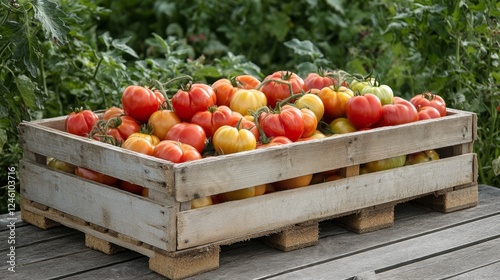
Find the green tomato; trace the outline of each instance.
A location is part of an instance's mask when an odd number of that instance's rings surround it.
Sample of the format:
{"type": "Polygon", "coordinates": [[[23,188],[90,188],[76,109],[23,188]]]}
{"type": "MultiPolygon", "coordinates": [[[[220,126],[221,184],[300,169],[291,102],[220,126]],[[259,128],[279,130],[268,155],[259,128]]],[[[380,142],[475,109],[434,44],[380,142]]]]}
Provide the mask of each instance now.
{"type": "Polygon", "coordinates": [[[62,171],[75,174],[74,173],[76,168],[77,167],[69,163],[53,158],[47,158],[47,166],[48,166],[53,169],[62,171]]]}
{"type": "Polygon", "coordinates": [[[375,82],[375,78],[371,78],[368,80],[361,81],[357,80],[353,80],[350,84],[349,87],[354,93],[359,92],[361,92],[366,86],[373,85],[375,82]]]}
{"type": "Polygon", "coordinates": [[[366,163],[364,166],[365,171],[368,173],[396,168],[404,166],[406,161],[406,155],[401,155],[403,156],[398,156],[380,160],[375,161],[366,163]]]}
{"type": "Polygon", "coordinates": [[[392,90],[389,86],[385,85],[381,85],[377,86],[372,84],[373,85],[368,85],[364,87],[363,88],[360,92],[361,95],[366,95],[364,94],[370,93],[376,95],[380,100],[382,104],[382,105],[391,104],[393,100],[394,95],[392,90]]]}

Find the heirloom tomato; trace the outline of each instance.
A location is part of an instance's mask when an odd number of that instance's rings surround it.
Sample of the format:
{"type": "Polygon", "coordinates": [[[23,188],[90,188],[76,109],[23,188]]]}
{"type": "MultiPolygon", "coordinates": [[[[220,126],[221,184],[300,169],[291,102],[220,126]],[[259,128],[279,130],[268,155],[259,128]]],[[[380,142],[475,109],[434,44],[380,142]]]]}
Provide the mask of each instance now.
{"type": "Polygon", "coordinates": [[[262,195],[265,193],[266,189],[266,184],[261,185],[227,192],[223,193],[217,195],[217,198],[222,202],[230,201],[239,200],[251,197],[262,195]]]}
{"type": "Polygon", "coordinates": [[[80,136],[87,137],[93,128],[94,124],[100,119],[93,111],[89,110],[78,109],[72,112],[66,117],[65,124],[66,131],[69,133],[80,136]]]}
{"type": "Polygon", "coordinates": [[[211,196],[206,196],[208,197],[202,197],[191,200],[191,209],[196,209],[212,205],[214,204],[211,196]]]}
{"type": "Polygon", "coordinates": [[[421,94],[415,96],[410,99],[410,103],[411,103],[418,109],[419,107],[424,108],[422,107],[430,106],[436,108],[439,112],[441,117],[442,116],[446,116],[446,104],[442,97],[438,95],[428,92],[423,92],[425,93],[421,94]]]}
{"type": "Polygon", "coordinates": [[[316,95],[320,98],[324,105],[325,110],[324,115],[333,118],[345,117],[345,107],[347,102],[350,98],[354,97],[353,91],[346,87],[342,86],[338,87],[328,87],[321,89],[319,93],[316,95]]]}
{"type": "Polygon", "coordinates": [[[435,107],[429,106],[425,106],[423,107],[419,107],[417,108],[419,119],[420,120],[430,119],[437,118],[441,117],[440,113],[435,107]]]}
{"type": "Polygon", "coordinates": [[[414,153],[407,155],[405,165],[411,165],[424,162],[432,161],[440,159],[439,155],[435,150],[431,149],[431,150],[422,151],[420,152],[414,153]]]}
{"type": "Polygon", "coordinates": [[[304,187],[308,186],[310,184],[313,177],[313,174],[306,174],[308,175],[304,175],[288,179],[282,180],[275,182],[272,183],[275,189],[280,190],[284,190],[297,188],[304,187]]]}
{"type": "Polygon", "coordinates": [[[382,110],[382,115],[379,122],[375,125],[379,126],[387,126],[403,124],[418,121],[419,116],[417,111],[415,107],[408,101],[400,97],[394,97],[392,104],[383,105],[382,110]]]}
{"type": "Polygon", "coordinates": [[[153,155],[154,147],[160,142],[159,138],[153,135],[148,134],[138,132],[140,133],[134,133],[128,137],[122,145],[122,148],[134,151],[140,153],[148,155],[153,155]]]}
{"type": "Polygon", "coordinates": [[[250,75],[239,75],[230,80],[223,78],[216,81],[211,85],[216,95],[217,99],[217,105],[222,106],[222,105],[229,106],[232,95],[239,89],[255,89],[260,84],[260,80],[250,75]]]}
{"type": "Polygon", "coordinates": [[[330,126],[330,130],[335,134],[343,134],[357,131],[356,127],[349,121],[349,119],[341,117],[342,118],[337,118],[332,121],[329,126],[330,126]]]}
{"type": "Polygon", "coordinates": [[[48,166],[53,169],[63,171],[65,172],[74,174],[76,168],[77,167],[69,163],[59,160],[55,158],[47,158],[47,166],[48,166]]]}
{"type": "Polygon", "coordinates": [[[240,89],[234,93],[231,99],[230,104],[230,109],[239,113],[244,116],[249,115],[251,111],[256,111],[260,108],[267,105],[267,100],[265,94],[259,90],[255,89],[240,89]]]}
{"type": "Polygon", "coordinates": [[[169,130],[175,125],[181,123],[180,119],[174,111],[166,109],[162,109],[155,112],[151,115],[148,121],[148,125],[151,129],[153,135],[157,136],[160,140],[164,140],[169,130]]]}
{"type": "Polygon", "coordinates": [[[365,171],[369,173],[374,172],[396,168],[404,166],[406,161],[406,155],[400,155],[402,156],[398,156],[380,160],[369,162],[365,164],[364,163],[364,167],[365,171]]]}
{"type": "Polygon", "coordinates": [[[166,135],[165,139],[170,140],[177,141],[183,143],[188,144],[195,148],[199,153],[203,153],[207,139],[206,134],[203,128],[199,125],[192,123],[188,123],[182,122],[171,127],[171,128],[166,135]]]}
{"type": "Polygon", "coordinates": [[[257,141],[254,135],[249,130],[245,129],[241,129],[238,127],[233,127],[228,125],[224,125],[219,128],[214,134],[212,138],[212,142],[213,146],[217,153],[222,155],[226,154],[230,154],[245,151],[252,150],[256,148],[257,141]]]}
{"type": "Polygon", "coordinates": [[[304,125],[304,130],[300,138],[306,138],[312,136],[315,132],[317,128],[318,123],[318,119],[317,118],[313,111],[307,108],[303,108],[299,110],[302,112],[302,113],[304,125]]]}
{"type": "Polygon", "coordinates": [[[346,115],[348,120],[358,129],[370,127],[375,124],[379,121],[382,115],[382,105],[379,98],[372,94],[365,94],[356,96],[348,100],[346,104],[346,115]]]}
{"type": "Polygon", "coordinates": [[[175,112],[182,121],[190,122],[193,115],[198,112],[207,110],[210,106],[216,105],[216,95],[213,89],[208,85],[200,83],[195,83],[187,86],[187,88],[179,89],[174,95],[171,100],[172,106],[175,112]]]}
{"type": "Polygon", "coordinates": [[[271,107],[275,107],[277,102],[287,99],[293,95],[298,94],[305,90],[304,80],[299,76],[293,72],[285,71],[276,71],[264,79],[260,87],[260,89],[265,95],[267,99],[267,105],[271,107]]]}
{"type": "Polygon", "coordinates": [[[269,139],[270,140],[266,143],[261,143],[260,141],[257,145],[257,148],[263,148],[273,146],[286,144],[294,142],[284,136],[277,136],[269,139]]]}
{"type": "Polygon", "coordinates": [[[140,126],[136,121],[136,120],[129,116],[121,116],[121,117],[108,120],[109,128],[113,130],[115,130],[120,134],[121,138],[125,140],[131,135],[140,131],[140,126]]]}
{"type": "Polygon", "coordinates": [[[385,85],[380,85],[377,81],[376,84],[371,84],[364,87],[361,91],[361,95],[369,94],[373,94],[379,98],[382,105],[389,104],[391,104],[393,100],[394,95],[392,90],[389,86],[385,85]]]}
{"type": "Polygon", "coordinates": [[[170,140],[162,140],[159,144],[155,146],[154,151],[152,155],[158,158],[170,161],[174,163],[180,163],[195,160],[203,158],[196,148],[188,144],[183,143],[178,141],[170,140]]]}
{"type": "Polygon", "coordinates": [[[104,120],[108,120],[115,117],[119,117],[125,115],[124,111],[121,108],[114,106],[105,110],[101,117],[104,120]]]}
{"type": "Polygon", "coordinates": [[[305,108],[307,108],[314,112],[318,121],[320,121],[323,117],[325,110],[325,108],[322,100],[315,94],[310,93],[306,93],[295,101],[295,106],[300,109],[305,108]]]}
{"type": "Polygon", "coordinates": [[[327,72],[319,73],[318,73],[313,72],[308,74],[304,80],[305,88],[306,92],[312,89],[317,89],[321,90],[322,88],[331,86],[338,83],[333,77],[329,76],[327,72]]]}
{"type": "Polygon", "coordinates": [[[142,195],[144,189],[142,186],[125,181],[120,181],[118,185],[119,188],[128,192],[133,193],[138,195],[142,195]]]}
{"type": "Polygon", "coordinates": [[[236,127],[238,124],[240,129],[246,129],[250,131],[255,137],[256,140],[260,139],[260,134],[258,128],[255,123],[247,118],[247,116],[243,116],[239,113],[234,111],[232,113],[232,118],[230,126],[235,127],[236,127]]]}
{"type": "Polygon", "coordinates": [[[355,93],[361,93],[362,89],[367,86],[375,83],[375,78],[371,77],[373,78],[369,78],[360,80],[353,80],[350,84],[350,89],[355,93]]]}
{"type": "Polygon", "coordinates": [[[118,181],[118,179],[111,176],[106,175],[86,168],[80,167],[76,167],[75,170],[75,175],[96,182],[107,185],[112,186],[118,181]]]}
{"type": "Polygon", "coordinates": [[[141,122],[147,122],[151,114],[158,110],[160,103],[156,94],[149,88],[136,85],[132,85],[127,87],[124,91],[121,99],[122,103],[123,110],[125,114],[141,122]]]}
{"type": "Polygon", "coordinates": [[[301,136],[304,130],[304,126],[303,113],[297,108],[290,105],[286,105],[273,112],[267,111],[262,111],[258,119],[259,124],[266,137],[284,136],[288,138],[292,141],[298,140],[301,136]]]}
{"type": "Polygon", "coordinates": [[[232,110],[228,107],[224,105],[220,106],[215,105],[210,107],[205,111],[198,112],[192,117],[191,122],[192,123],[200,125],[204,130],[207,137],[211,137],[218,128],[224,125],[231,125],[232,119],[232,110]]]}

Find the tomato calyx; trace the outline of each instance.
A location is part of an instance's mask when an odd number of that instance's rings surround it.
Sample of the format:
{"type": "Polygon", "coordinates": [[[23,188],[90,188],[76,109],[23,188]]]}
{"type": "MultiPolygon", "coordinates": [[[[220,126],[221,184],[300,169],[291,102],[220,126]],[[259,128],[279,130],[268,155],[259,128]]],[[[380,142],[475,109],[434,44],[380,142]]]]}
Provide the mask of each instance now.
{"type": "Polygon", "coordinates": [[[121,147],[122,143],[122,139],[118,139],[113,136],[109,134],[110,130],[119,127],[122,123],[121,117],[114,117],[107,120],[100,120],[95,123],[88,137],[92,139],[98,140],[98,141],[116,146],[121,147]]]}

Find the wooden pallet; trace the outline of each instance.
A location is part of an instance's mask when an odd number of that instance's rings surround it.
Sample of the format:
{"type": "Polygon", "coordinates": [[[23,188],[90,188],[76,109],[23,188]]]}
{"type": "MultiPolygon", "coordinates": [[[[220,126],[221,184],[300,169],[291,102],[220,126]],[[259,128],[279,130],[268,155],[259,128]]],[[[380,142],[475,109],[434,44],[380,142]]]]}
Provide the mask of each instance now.
{"type": "Polygon", "coordinates": [[[318,221],[332,219],[360,234],[393,225],[394,205],[410,200],[444,212],[456,211],[477,204],[477,159],[471,148],[476,137],[476,119],[473,113],[449,109],[448,117],[346,134],[328,138],[209,158],[181,164],[175,164],[63,132],[64,117],[22,124],[20,128],[24,157],[20,162],[22,206],[23,219],[42,228],[51,227],[59,223],[85,232],[87,246],[108,253],[113,253],[122,248],[134,250],[150,258],[150,268],[172,279],[178,279],[218,268],[219,246],[262,236],[264,242],[284,251],[293,250],[316,244],[318,240],[318,221]],[[190,209],[191,199],[339,168],[345,179],[316,184],[303,188],[277,192],[238,201],[228,202],[197,209],[190,209]],[[80,178],[74,175],[51,169],[46,166],[46,157],[52,157],[149,188],[148,198],[80,178]],[[435,148],[441,156],[440,160],[360,175],[360,166],[367,162],[420,151],[435,148]]]}

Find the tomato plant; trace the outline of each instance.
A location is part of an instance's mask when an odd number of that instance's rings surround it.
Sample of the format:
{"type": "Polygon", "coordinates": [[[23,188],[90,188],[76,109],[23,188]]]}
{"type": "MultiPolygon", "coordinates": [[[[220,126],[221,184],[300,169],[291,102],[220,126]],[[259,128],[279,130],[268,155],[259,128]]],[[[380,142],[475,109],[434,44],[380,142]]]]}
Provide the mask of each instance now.
{"type": "Polygon", "coordinates": [[[277,102],[288,98],[293,95],[298,94],[305,90],[304,80],[299,76],[293,72],[285,71],[277,71],[267,76],[259,87],[260,89],[265,95],[267,99],[267,105],[271,107],[275,107],[277,102]]]}
{"type": "Polygon", "coordinates": [[[123,93],[121,98],[123,110],[125,114],[141,122],[147,122],[151,114],[158,110],[160,104],[157,95],[150,89],[146,87],[135,85],[131,85],[126,87],[123,93]]]}
{"type": "Polygon", "coordinates": [[[213,89],[209,85],[201,83],[194,83],[188,85],[185,87],[178,90],[172,97],[171,102],[173,108],[175,112],[182,121],[190,122],[193,115],[198,112],[207,110],[210,106],[216,105],[216,95],[213,89]]]}
{"type": "Polygon", "coordinates": [[[251,111],[256,111],[260,108],[267,105],[267,99],[264,93],[259,90],[255,89],[240,89],[234,93],[230,101],[230,109],[239,113],[244,116],[250,114],[251,111]]]}
{"type": "Polygon", "coordinates": [[[382,107],[382,115],[380,121],[375,125],[380,126],[386,126],[403,124],[412,122],[417,121],[419,117],[416,108],[408,101],[400,97],[393,97],[393,104],[387,104],[382,107]]]}
{"type": "MultiPolygon", "coordinates": [[[[301,111],[297,108],[290,105],[286,105],[273,111],[266,110],[261,112],[258,118],[258,122],[263,131],[265,136],[269,137],[284,136],[288,138],[292,141],[298,140],[301,136],[304,130],[304,124],[303,115],[301,111]]],[[[263,136],[261,132],[261,139],[263,136]]],[[[260,142],[266,142],[265,140],[260,142]]]]}
{"type": "Polygon", "coordinates": [[[77,109],[69,114],[66,118],[65,123],[66,132],[76,135],[87,137],[91,131],[94,125],[99,119],[99,117],[93,111],[89,110],[77,109]]]}
{"type": "Polygon", "coordinates": [[[204,130],[207,137],[211,137],[215,132],[219,128],[224,125],[231,125],[232,121],[232,110],[228,107],[224,105],[220,106],[215,105],[210,107],[205,111],[198,112],[192,117],[191,122],[192,123],[200,125],[204,130]]]}
{"type": "Polygon", "coordinates": [[[380,99],[376,96],[372,94],[365,94],[356,96],[348,100],[346,104],[346,115],[348,120],[358,129],[370,127],[375,124],[379,121],[382,115],[382,105],[380,99]]]}
{"type": "Polygon", "coordinates": [[[188,123],[182,122],[171,127],[171,128],[168,132],[165,137],[166,140],[170,140],[177,141],[182,143],[191,145],[193,147],[200,153],[202,153],[205,147],[207,139],[206,134],[204,130],[200,125],[192,123],[188,123]]]}
{"type": "Polygon", "coordinates": [[[80,167],[76,167],[75,170],[75,175],[92,181],[111,186],[114,186],[116,182],[117,183],[118,179],[111,176],[106,175],[102,173],[91,170],[86,168],[80,167]]]}
{"type": "Polygon", "coordinates": [[[221,155],[226,154],[230,154],[245,151],[252,150],[256,148],[257,141],[254,135],[249,130],[245,129],[240,129],[238,125],[234,127],[228,125],[224,125],[217,130],[213,136],[212,141],[213,146],[216,151],[221,155]]]}
{"type": "Polygon", "coordinates": [[[415,96],[410,99],[410,103],[411,103],[418,109],[419,107],[424,108],[422,107],[430,106],[436,108],[439,112],[441,117],[442,116],[446,116],[446,104],[442,97],[438,95],[428,92],[423,92],[425,93],[421,94],[415,96]]]}
{"type": "Polygon", "coordinates": [[[154,151],[152,155],[159,158],[170,161],[174,163],[180,163],[195,160],[203,158],[202,157],[199,151],[194,147],[188,144],[177,141],[171,140],[162,140],[159,144],[155,146],[154,151]]]}
{"type": "Polygon", "coordinates": [[[321,89],[319,93],[316,95],[320,98],[324,105],[325,110],[324,115],[333,118],[345,117],[345,107],[347,102],[350,98],[354,97],[353,91],[347,87],[342,86],[338,87],[328,87],[321,89]]]}

